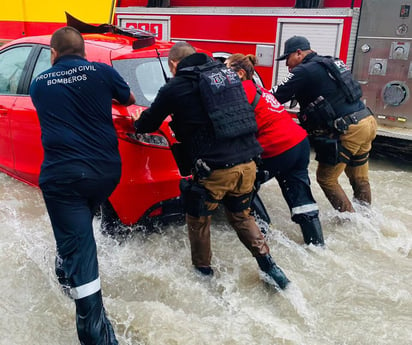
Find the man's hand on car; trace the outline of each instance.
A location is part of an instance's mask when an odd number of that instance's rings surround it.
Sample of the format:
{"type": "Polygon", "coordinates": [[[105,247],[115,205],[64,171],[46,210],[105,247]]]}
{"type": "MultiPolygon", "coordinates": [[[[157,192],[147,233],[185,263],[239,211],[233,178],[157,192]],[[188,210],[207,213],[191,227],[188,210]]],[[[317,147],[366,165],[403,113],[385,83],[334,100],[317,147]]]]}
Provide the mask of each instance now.
{"type": "Polygon", "coordinates": [[[142,111],[143,113],[144,108],[142,107],[137,107],[135,111],[131,113],[132,122],[134,123],[136,121],[140,118],[142,111]]]}

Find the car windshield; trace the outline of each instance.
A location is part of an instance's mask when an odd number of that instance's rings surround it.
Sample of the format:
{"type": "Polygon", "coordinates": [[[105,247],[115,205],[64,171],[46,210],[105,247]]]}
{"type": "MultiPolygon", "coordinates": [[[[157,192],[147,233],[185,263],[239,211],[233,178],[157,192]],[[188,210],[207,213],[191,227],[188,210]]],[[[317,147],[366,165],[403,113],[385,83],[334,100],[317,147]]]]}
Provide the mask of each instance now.
{"type": "MultiPolygon", "coordinates": [[[[112,61],[114,67],[128,83],[134,93],[136,100],[136,104],[144,106],[150,106],[161,86],[165,85],[165,80],[159,59],[155,58],[141,58],[135,59],[116,60],[112,61]]],[[[163,68],[167,75],[167,77],[171,77],[167,62],[167,58],[161,58],[163,68]]]]}

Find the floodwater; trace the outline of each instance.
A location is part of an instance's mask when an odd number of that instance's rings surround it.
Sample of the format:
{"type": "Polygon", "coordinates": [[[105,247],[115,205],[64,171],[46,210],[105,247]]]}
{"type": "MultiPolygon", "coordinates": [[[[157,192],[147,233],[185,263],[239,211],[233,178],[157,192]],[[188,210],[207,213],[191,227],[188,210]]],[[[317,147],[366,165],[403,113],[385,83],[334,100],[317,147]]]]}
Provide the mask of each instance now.
{"type": "MultiPolygon", "coordinates": [[[[310,169],[314,195],[319,204],[326,243],[325,249],[304,245],[299,228],[289,220],[289,213],[275,181],[262,186],[261,195],[274,223],[267,238],[276,262],[282,267],[292,282],[286,291],[278,291],[263,282],[255,261],[226,224],[222,215],[218,214],[212,227],[213,262],[215,277],[208,279],[200,277],[191,269],[188,239],[185,226],[171,226],[151,234],[138,233],[121,243],[99,233],[99,220],[95,221],[104,302],[120,344],[159,345],[393,345],[412,345],[412,166],[381,159],[371,161],[370,175],[373,194],[373,204],[371,210],[356,205],[357,213],[343,216],[333,210],[315,181],[316,162],[312,161],[310,169]]],[[[0,173],[0,345],[78,345],[75,327],[74,304],[61,293],[54,274],[54,241],[46,210],[39,190],[0,173]]],[[[343,177],[342,185],[349,192],[349,185],[343,177]]]]}

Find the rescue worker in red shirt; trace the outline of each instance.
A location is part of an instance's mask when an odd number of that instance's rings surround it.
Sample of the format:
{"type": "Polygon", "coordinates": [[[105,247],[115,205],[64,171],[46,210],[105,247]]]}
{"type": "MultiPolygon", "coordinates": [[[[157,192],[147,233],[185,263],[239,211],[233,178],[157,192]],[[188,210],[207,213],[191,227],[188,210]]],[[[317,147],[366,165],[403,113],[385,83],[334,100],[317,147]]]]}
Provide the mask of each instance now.
{"type": "Polygon", "coordinates": [[[257,138],[264,151],[261,155],[263,162],[262,167],[269,172],[269,178],[276,178],[290,210],[292,221],[299,224],[306,244],[324,245],[322,229],[319,219],[319,209],[311,191],[308,170],[310,155],[310,145],[306,131],[297,124],[271,93],[253,82],[254,68],[258,59],[253,55],[233,54],[225,61],[226,65],[236,71],[242,81],[248,100],[254,107],[258,127],[257,138]]]}

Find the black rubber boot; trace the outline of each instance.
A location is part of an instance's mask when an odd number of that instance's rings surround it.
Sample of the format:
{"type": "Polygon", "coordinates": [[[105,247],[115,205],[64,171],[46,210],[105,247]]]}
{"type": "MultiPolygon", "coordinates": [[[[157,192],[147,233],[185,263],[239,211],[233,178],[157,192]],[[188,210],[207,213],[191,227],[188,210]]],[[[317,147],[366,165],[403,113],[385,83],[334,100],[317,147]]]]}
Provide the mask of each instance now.
{"type": "Polygon", "coordinates": [[[205,276],[212,276],[214,275],[214,271],[213,270],[211,267],[195,267],[196,271],[200,273],[205,276]]]}
{"type": "Polygon", "coordinates": [[[317,246],[322,246],[324,245],[324,241],[322,229],[318,216],[314,218],[306,218],[299,223],[303,235],[304,241],[307,244],[311,244],[311,243],[317,246]]]}
{"type": "Polygon", "coordinates": [[[103,305],[101,290],[94,294],[75,301],[76,305],[76,321],[78,336],[81,345],[118,345],[112,326],[109,320],[107,319],[103,305]]]}
{"type": "Polygon", "coordinates": [[[285,289],[288,284],[290,281],[289,280],[284,273],[276,264],[273,260],[270,254],[267,254],[263,256],[257,256],[256,259],[259,266],[261,270],[270,276],[278,285],[281,289],[285,289]]]}

